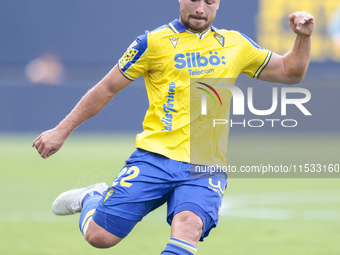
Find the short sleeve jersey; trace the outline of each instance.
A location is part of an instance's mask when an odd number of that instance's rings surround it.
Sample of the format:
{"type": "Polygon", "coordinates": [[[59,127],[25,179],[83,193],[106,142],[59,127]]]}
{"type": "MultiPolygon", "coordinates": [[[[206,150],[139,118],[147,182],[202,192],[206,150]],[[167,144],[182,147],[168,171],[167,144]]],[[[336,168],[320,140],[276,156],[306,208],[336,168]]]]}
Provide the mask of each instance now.
{"type": "MultiPolygon", "coordinates": [[[[226,163],[226,152],[228,131],[221,134],[214,131],[209,132],[210,140],[222,138],[223,144],[219,153],[213,149],[205,151],[205,160],[197,159],[193,160],[190,156],[190,140],[193,132],[190,128],[190,88],[194,80],[210,78],[215,79],[227,78],[236,79],[241,72],[252,78],[257,78],[270,60],[272,53],[260,47],[248,37],[238,32],[220,29],[213,27],[200,34],[192,32],[176,19],[170,23],[150,32],[146,31],[144,35],[138,37],[127,50],[119,61],[119,70],[127,79],[134,80],[143,74],[149,101],[149,107],[143,122],[143,132],[136,136],[136,147],[163,155],[174,160],[206,165],[220,163],[226,163]]],[[[231,96],[222,99],[228,101],[227,108],[229,113],[231,96]]]]}

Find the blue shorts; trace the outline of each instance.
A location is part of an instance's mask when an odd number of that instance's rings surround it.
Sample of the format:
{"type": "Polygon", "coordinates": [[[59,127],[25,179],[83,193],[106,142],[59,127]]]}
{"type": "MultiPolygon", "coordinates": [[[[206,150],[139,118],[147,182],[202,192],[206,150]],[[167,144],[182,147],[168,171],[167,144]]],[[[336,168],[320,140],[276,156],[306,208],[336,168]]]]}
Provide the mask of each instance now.
{"type": "Polygon", "coordinates": [[[137,149],[126,162],[126,164],[112,184],[104,194],[92,219],[99,225],[118,237],[124,238],[143,217],[153,210],[167,202],[167,221],[170,225],[174,216],[178,213],[185,210],[191,211],[200,217],[203,222],[203,233],[200,241],[209,234],[210,230],[216,226],[218,221],[223,195],[227,185],[227,178],[190,178],[190,164],[173,160],[161,155],[146,151],[141,149],[137,149]]]}

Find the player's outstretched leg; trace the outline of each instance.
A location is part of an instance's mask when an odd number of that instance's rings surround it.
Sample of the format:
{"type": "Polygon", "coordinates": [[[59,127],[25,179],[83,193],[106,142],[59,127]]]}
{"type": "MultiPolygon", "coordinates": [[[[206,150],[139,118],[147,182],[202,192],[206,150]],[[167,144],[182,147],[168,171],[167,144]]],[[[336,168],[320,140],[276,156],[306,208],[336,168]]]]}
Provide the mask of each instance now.
{"type": "Polygon", "coordinates": [[[55,214],[60,215],[66,215],[81,212],[79,220],[79,227],[85,239],[86,239],[86,231],[99,202],[103,195],[103,192],[109,187],[104,183],[99,183],[90,186],[86,188],[75,189],[67,191],[58,196],[52,205],[52,209],[55,214]]]}
{"type": "Polygon", "coordinates": [[[96,210],[98,206],[98,202],[102,199],[103,193],[107,190],[108,186],[104,183],[99,183],[85,188],[70,190],[63,193],[55,200],[52,206],[53,212],[58,215],[66,215],[81,212],[79,220],[79,227],[82,233],[84,238],[93,246],[99,248],[108,248],[113,246],[120,242],[122,239],[110,233],[106,230],[100,226],[95,223],[92,219],[92,217],[96,210]]]}
{"type": "Polygon", "coordinates": [[[75,189],[67,191],[58,196],[55,200],[52,205],[52,209],[55,214],[59,215],[63,215],[74,214],[82,211],[83,207],[83,201],[92,196],[96,196],[101,199],[103,192],[109,187],[104,183],[99,183],[90,186],[86,188],[75,189]]]}

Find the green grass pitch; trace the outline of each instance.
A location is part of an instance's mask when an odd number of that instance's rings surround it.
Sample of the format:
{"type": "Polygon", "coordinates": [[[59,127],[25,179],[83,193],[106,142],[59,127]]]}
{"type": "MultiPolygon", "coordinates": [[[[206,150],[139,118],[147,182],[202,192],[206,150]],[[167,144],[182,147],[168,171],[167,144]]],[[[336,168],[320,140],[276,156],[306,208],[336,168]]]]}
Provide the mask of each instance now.
{"type": "MultiPolygon", "coordinates": [[[[134,151],[134,134],[73,134],[57,154],[46,160],[42,159],[30,145],[37,134],[1,134],[0,141],[0,254],[59,254],[121,254],[136,254],[141,255],[160,254],[164,248],[170,235],[170,229],[165,220],[167,210],[164,206],[146,216],[144,220],[138,224],[131,234],[116,247],[106,250],[98,250],[90,246],[83,240],[78,228],[78,215],[57,217],[50,211],[53,200],[63,191],[104,181],[110,184],[123,165],[125,159],[134,151]]],[[[340,238],[340,179],[293,178],[229,178],[227,189],[218,227],[214,229],[206,240],[198,245],[198,254],[276,255],[297,254],[324,255],[340,254],[338,242],[340,238]]],[[[236,166],[266,163],[277,164],[305,163],[340,164],[339,149],[340,136],[335,134],[328,135],[308,134],[298,136],[258,135],[235,135],[231,132],[228,155],[229,163],[236,166]]]]}

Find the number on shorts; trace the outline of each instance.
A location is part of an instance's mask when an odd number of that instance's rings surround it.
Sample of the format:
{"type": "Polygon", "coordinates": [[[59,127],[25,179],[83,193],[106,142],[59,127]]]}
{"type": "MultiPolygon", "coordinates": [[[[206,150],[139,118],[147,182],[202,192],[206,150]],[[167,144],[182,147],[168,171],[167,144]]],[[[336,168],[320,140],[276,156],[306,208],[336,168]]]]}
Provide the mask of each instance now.
{"type": "Polygon", "coordinates": [[[128,169],[126,168],[122,169],[121,173],[119,174],[117,178],[113,181],[112,186],[116,186],[117,185],[119,181],[118,180],[124,173],[131,174],[121,179],[120,184],[121,186],[125,187],[129,187],[133,184],[125,181],[131,180],[137,177],[138,176],[140,171],[138,167],[134,166],[133,166],[128,169]]]}

